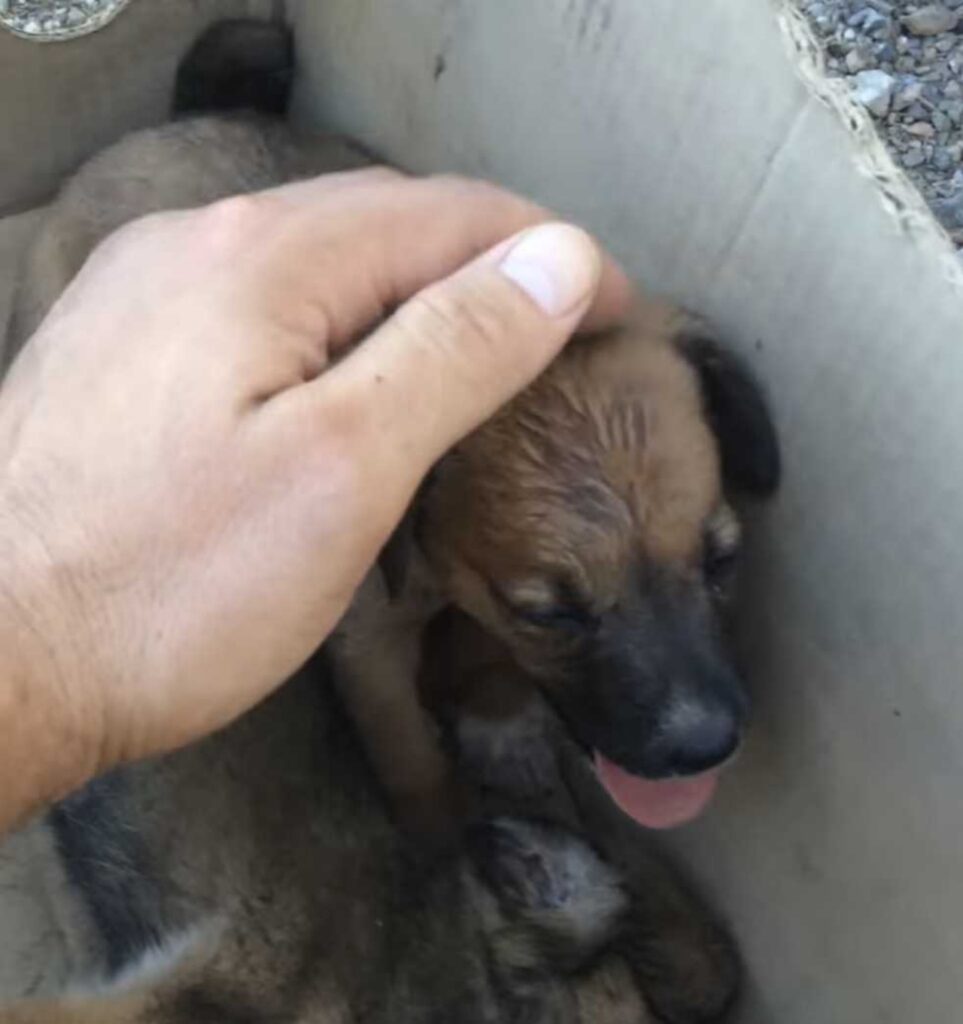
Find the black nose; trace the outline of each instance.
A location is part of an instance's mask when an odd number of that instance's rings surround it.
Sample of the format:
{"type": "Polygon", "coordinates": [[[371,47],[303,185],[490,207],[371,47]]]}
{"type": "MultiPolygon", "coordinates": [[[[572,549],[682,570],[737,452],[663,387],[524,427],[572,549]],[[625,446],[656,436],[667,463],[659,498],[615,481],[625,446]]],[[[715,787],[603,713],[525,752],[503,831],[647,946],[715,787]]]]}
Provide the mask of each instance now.
{"type": "Polygon", "coordinates": [[[657,740],[650,755],[661,765],[653,765],[663,775],[693,775],[720,765],[734,753],[740,742],[743,713],[741,708],[729,703],[689,701],[683,698],[669,704],[661,714],[657,740]]]}

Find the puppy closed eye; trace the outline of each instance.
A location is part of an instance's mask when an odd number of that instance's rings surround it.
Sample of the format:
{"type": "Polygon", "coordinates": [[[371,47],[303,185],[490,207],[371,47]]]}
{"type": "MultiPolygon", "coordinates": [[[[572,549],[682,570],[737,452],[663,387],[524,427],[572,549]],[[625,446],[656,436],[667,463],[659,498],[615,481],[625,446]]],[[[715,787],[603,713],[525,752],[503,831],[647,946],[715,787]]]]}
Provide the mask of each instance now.
{"type": "Polygon", "coordinates": [[[576,599],[569,589],[563,586],[556,587],[546,582],[535,580],[514,585],[504,590],[493,588],[499,601],[512,617],[536,628],[575,631],[582,631],[592,628],[597,621],[590,609],[576,599]]]}
{"type": "Polygon", "coordinates": [[[733,580],[739,560],[741,533],[738,521],[730,509],[724,507],[715,514],[706,529],[703,548],[702,569],[706,582],[715,595],[723,596],[733,580]]]}

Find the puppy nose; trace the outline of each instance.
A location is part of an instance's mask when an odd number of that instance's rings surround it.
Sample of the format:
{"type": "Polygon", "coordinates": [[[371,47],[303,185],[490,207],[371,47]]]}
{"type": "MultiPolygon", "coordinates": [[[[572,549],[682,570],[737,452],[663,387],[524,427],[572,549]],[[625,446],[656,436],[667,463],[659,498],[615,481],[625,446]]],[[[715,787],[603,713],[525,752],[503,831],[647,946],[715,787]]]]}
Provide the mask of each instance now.
{"type": "Polygon", "coordinates": [[[740,742],[742,715],[737,707],[720,702],[709,704],[683,701],[668,709],[661,723],[659,744],[663,752],[665,773],[671,775],[693,775],[720,765],[734,753],[740,742]]]}

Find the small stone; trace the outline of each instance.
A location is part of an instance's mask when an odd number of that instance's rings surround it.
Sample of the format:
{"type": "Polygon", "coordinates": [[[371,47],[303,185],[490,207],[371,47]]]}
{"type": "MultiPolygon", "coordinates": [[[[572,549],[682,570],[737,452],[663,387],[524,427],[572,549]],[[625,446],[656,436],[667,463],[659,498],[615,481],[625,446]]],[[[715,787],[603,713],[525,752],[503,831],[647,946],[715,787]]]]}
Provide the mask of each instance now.
{"type": "Polygon", "coordinates": [[[929,112],[927,108],[917,101],[916,103],[912,104],[906,113],[907,118],[911,121],[926,119],[929,112]]]}
{"type": "Polygon", "coordinates": [[[877,69],[861,71],[850,80],[854,98],[876,116],[881,118],[888,112],[895,83],[895,79],[891,75],[877,69]]]}
{"type": "Polygon", "coordinates": [[[893,110],[900,111],[906,109],[918,101],[922,95],[923,88],[921,83],[916,80],[909,80],[901,88],[896,91],[892,101],[893,110]]]}
{"type": "Polygon", "coordinates": [[[955,163],[952,153],[945,147],[940,147],[934,154],[933,162],[935,167],[939,170],[944,172],[950,169],[955,163]]]}
{"type": "Polygon", "coordinates": [[[82,9],[76,6],[69,7],[67,14],[67,24],[70,26],[74,26],[82,24],[87,19],[82,9]]]}
{"type": "Polygon", "coordinates": [[[876,45],[875,54],[878,61],[884,64],[892,64],[897,58],[896,50],[893,44],[887,41],[876,45]]]}
{"type": "Polygon", "coordinates": [[[935,134],[935,129],[933,125],[924,121],[920,121],[909,125],[906,129],[907,132],[916,137],[927,139],[931,139],[935,134]]]}
{"type": "Polygon", "coordinates": [[[963,193],[948,199],[938,199],[933,202],[933,212],[942,225],[948,229],[963,228],[963,193]]]}
{"type": "Polygon", "coordinates": [[[963,88],[958,81],[952,80],[944,85],[943,93],[946,98],[953,98],[961,96],[963,93],[963,88]]]}
{"type": "Polygon", "coordinates": [[[958,126],[963,122],[963,100],[951,100],[945,102],[942,108],[942,112],[949,120],[953,125],[958,126]]]}
{"type": "Polygon", "coordinates": [[[931,115],[932,126],[938,131],[946,131],[950,126],[951,122],[949,117],[943,112],[938,110],[934,110],[931,115]]]}
{"type": "Polygon", "coordinates": [[[30,19],[22,24],[21,29],[24,33],[31,34],[40,34],[42,31],[42,25],[40,21],[36,19],[30,19]]]}
{"type": "Polygon", "coordinates": [[[952,36],[945,36],[947,37],[942,37],[937,40],[935,46],[938,53],[943,54],[948,53],[956,44],[956,39],[952,36]]]}
{"type": "Polygon", "coordinates": [[[950,31],[956,28],[959,18],[958,14],[941,4],[931,4],[920,8],[902,19],[903,23],[910,32],[917,36],[931,36],[950,31]]]}
{"type": "Polygon", "coordinates": [[[846,68],[850,74],[854,74],[862,70],[867,67],[868,61],[866,56],[860,48],[856,47],[848,52],[845,59],[845,64],[846,68]]]}
{"type": "Polygon", "coordinates": [[[851,16],[846,23],[851,27],[860,30],[866,34],[871,34],[883,28],[888,28],[890,23],[887,17],[871,7],[864,7],[851,16]]]}
{"type": "Polygon", "coordinates": [[[922,165],[925,161],[925,156],[921,148],[914,148],[909,150],[902,157],[902,163],[904,167],[912,169],[922,165]]]}

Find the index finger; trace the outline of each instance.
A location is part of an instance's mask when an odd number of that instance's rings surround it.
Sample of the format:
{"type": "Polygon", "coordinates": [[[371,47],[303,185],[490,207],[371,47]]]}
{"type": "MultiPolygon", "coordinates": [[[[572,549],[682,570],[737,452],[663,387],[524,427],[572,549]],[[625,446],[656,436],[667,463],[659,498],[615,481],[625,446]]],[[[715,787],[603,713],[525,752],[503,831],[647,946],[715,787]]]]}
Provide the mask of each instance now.
{"type": "MultiPolygon", "coordinates": [[[[325,304],[325,342],[334,350],[344,346],[425,287],[450,275],[473,259],[527,227],[556,219],[548,209],[489,183],[455,176],[409,177],[383,168],[329,175],[280,187],[265,194],[281,201],[292,213],[274,257],[284,262],[286,276],[296,275],[298,288],[314,294],[325,304]]],[[[598,295],[581,324],[582,330],[595,330],[620,324],[631,305],[633,289],[626,274],[611,256],[604,254],[598,295]]]]}

